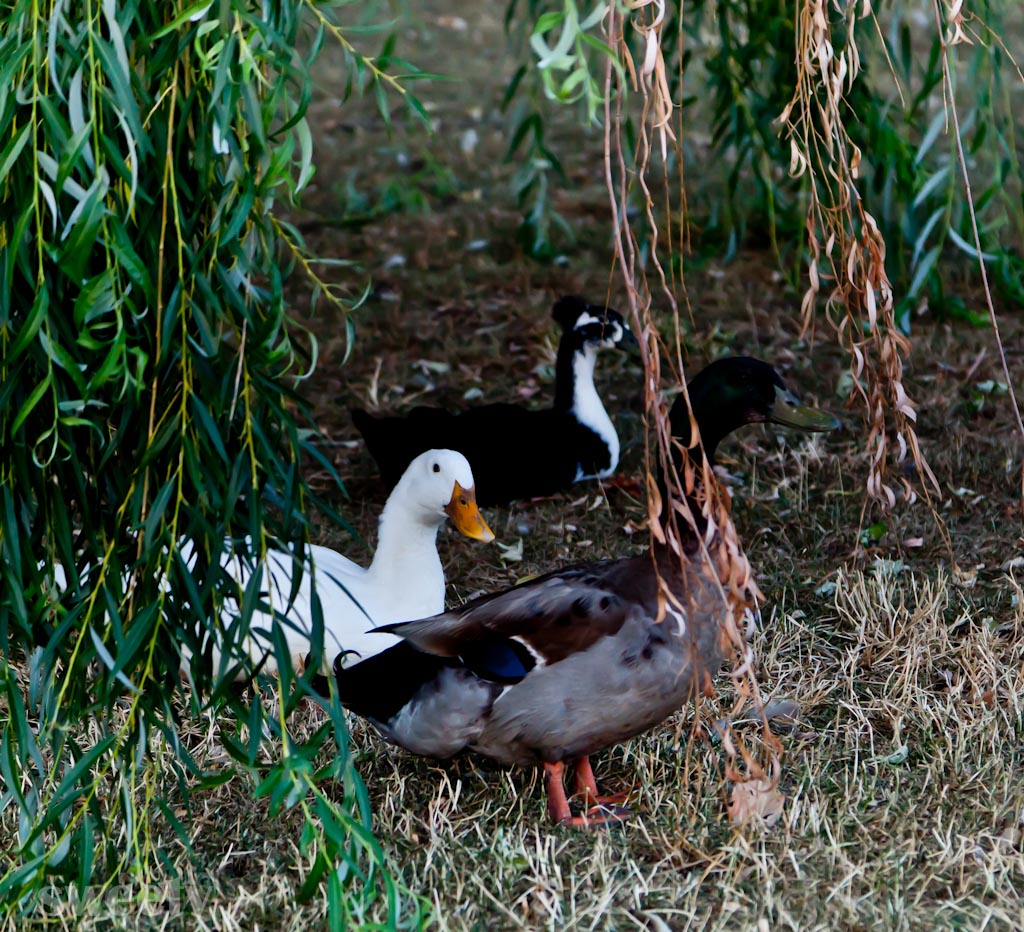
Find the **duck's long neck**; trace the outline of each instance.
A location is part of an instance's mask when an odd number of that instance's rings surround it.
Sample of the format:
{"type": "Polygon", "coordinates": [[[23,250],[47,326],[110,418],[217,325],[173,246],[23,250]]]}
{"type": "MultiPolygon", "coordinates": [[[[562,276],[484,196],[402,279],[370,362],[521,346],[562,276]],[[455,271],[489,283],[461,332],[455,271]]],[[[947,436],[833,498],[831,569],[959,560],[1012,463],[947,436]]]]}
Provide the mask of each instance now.
{"type": "Polygon", "coordinates": [[[594,384],[594,375],[598,353],[597,347],[589,344],[573,349],[568,346],[569,340],[563,340],[559,347],[556,369],[556,383],[554,409],[562,413],[572,413],[581,424],[595,432],[609,448],[611,456],[611,469],[617,464],[619,444],[615,429],[594,384]]]}
{"type": "Polygon", "coordinates": [[[437,532],[444,519],[444,515],[438,515],[436,523],[425,521],[423,516],[414,512],[405,501],[399,489],[389,499],[381,515],[377,547],[368,571],[376,583],[401,587],[409,585],[408,567],[414,566],[425,574],[441,575],[442,569],[436,545],[437,532]]]}
{"type": "MultiPolygon", "coordinates": [[[[700,436],[700,443],[710,463],[714,463],[718,444],[738,426],[733,422],[732,412],[715,412],[716,400],[699,375],[686,389],[700,436]]],[[[689,416],[685,408],[685,400],[680,396],[673,408],[673,414],[671,426],[673,434],[686,449],[691,441],[691,428],[689,416]]],[[[695,447],[689,451],[694,462],[700,464],[700,447],[695,447]]]]}
{"type": "Polygon", "coordinates": [[[593,391],[593,375],[597,354],[593,354],[589,362],[589,372],[586,371],[587,363],[584,347],[578,347],[571,333],[566,333],[558,345],[556,361],[554,409],[562,413],[568,413],[574,406],[578,377],[577,366],[577,358],[581,359],[584,368],[583,381],[588,382],[593,391]]]}

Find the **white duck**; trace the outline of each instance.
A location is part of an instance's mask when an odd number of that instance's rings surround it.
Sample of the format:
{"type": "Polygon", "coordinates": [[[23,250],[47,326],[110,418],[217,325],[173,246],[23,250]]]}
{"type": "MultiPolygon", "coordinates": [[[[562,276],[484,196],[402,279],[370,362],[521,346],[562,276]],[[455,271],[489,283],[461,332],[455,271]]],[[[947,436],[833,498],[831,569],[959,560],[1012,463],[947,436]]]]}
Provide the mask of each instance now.
{"type": "MultiPolygon", "coordinates": [[[[313,545],[306,549],[306,563],[296,596],[289,606],[295,562],[290,554],[279,551],[268,552],[261,585],[261,603],[274,612],[254,611],[243,649],[253,664],[261,664],[266,673],[277,669],[271,632],[276,623],[286,639],[293,667],[302,671],[311,648],[313,625],[313,581],[321,605],[323,620],[323,670],[328,673],[339,654],[353,663],[377,653],[400,639],[369,632],[379,625],[424,618],[444,611],[445,579],[436,544],[437,533],[447,516],[466,537],[486,542],[495,538],[477,507],[472,470],[463,454],[449,450],[432,450],[415,457],[391,493],[381,514],[377,548],[370,566],[365,568],[328,547],[313,545]]],[[[252,576],[252,564],[230,554],[223,563],[244,591],[252,576]]],[[[239,654],[227,659],[215,647],[212,668],[222,674],[245,656],[239,654]]],[[[182,675],[188,678],[187,656],[182,663],[182,675]]]]}
{"type": "MultiPolygon", "coordinates": [[[[413,460],[388,498],[380,518],[377,548],[370,566],[365,568],[330,548],[314,545],[307,547],[302,576],[294,600],[288,605],[296,566],[291,552],[269,551],[262,567],[259,606],[252,616],[249,631],[241,646],[226,656],[216,644],[212,656],[213,672],[220,677],[234,667],[239,679],[259,664],[265,673],[277,670],[271,629],[277,624],[285,638],[294,670],[301,671],[311,650],[313,623],[313,583],[322,608],[324,672],[329,672],[339,653],[353,662],[375,654],[398,641],[399,637],[368,633],[377,626],[431,616],[444,611],[445,579],[436,544],[437,533],[447,516],[466,537],[486,542],[495,538],[477,507],[472,470],[463,454],[449,450],[429,450],[413,460]]],[[[228,552],[221,562],[238,583],[240,596],[249,586],[254,570],[253,561],[228,552]]],[[[226,602],[219,622],[225,631],[238,619],[238,601],[226,602]]],[[[182,651],[181,676],[191,681],[191,652],[182,651]]],[[[189,567],[196,561],[192,541],[184,541],[181,552],[189,567]]],[[[53,566],[56,590],[62,592],[67,584],[62,566],[53,566]]]]}

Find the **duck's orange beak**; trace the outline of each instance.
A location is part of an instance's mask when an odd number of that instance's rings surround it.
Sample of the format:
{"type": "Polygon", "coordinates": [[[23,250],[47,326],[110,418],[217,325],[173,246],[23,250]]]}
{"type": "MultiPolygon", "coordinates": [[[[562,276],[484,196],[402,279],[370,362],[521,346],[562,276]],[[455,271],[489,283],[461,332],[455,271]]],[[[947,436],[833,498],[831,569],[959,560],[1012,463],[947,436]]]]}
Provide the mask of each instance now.
{"type": "Polygon", "coordinates": [[[496,537],[485,521],[477,506],[474,488],[463,489],[459,483],[455,482],[451,500],[444,509],[451,519],[456,529],[469,538],[484,542],[490,542],[496,537]]]}

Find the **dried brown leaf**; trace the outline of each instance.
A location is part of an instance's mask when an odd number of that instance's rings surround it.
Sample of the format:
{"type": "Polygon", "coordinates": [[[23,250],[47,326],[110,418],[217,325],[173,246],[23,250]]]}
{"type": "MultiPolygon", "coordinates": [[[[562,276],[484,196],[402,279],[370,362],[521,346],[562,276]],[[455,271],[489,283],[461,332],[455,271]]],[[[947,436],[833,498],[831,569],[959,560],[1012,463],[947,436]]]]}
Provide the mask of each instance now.
{"type": "Polygon", "coordinates": [[[785,797],[778,789],[774,781],[762,778],[736,783],[732,788],[728,810],[730,821],[735,826],[758,824],[769,827],[775,824],[781,816],[784,810],[785,797]]]}

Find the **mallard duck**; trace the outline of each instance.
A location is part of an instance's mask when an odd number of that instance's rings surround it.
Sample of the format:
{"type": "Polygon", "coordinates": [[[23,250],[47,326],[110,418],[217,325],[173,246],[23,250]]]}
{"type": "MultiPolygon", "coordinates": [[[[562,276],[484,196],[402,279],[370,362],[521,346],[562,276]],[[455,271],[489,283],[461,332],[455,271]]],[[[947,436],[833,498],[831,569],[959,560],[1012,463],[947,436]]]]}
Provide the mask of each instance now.
{"type": "MultiPolygon", "coordinates": [[[[306,564],[294,600],[289,604],[296,564],[291,553],[270,550],[263,568],[260,608],[254,613],[242,655],[228,660],[215,648],[212,663],[221,673],[247,656],[246,666],[256,663],[269,672],[276,669],[271,630],[276,624],[285,636],[294,668],[301,671],[311,650],[313,625],[312,582],[314,578],[324,623],[323,656],[332,659],[341,652],[356,659],[371,656],[399,639],[368,632],[384,623],[421,618],[444,610],[445,579],[436,544],[437,531],[447,518],[468,538],[485,542],[495,539],[476,504],[472,470],[462,453],[436,448],[414,458],[389,496],[380,517],[378,543],[371,564],[365,568],[330,548],[316,545],[306,548],[306,564]]],[[[227,554],[222,562],[244,592],[252,577],[252,562],[227,554]]],[[[225,606],[225,624],[230,624],[237,605],[225,606]]],[[[184,554],[187,563],[194,560],[190,552],[184,554]]],[[[187,673],[188,657],[183,662],[183,673],[187,673]]]]}
{"type": "Polygon", "coordinates": [[[413,456],[429,446],[439,444],[466,454],[476,478],[478,499],[482,506],[505,504],[513,500],[550,495],[581,480],[609,477],[617,467],[620,449],[618,436],[594,385],[595,364],[600,349],[633,345],[637,343],[626,321],[614,309],[592,305],[577,297],[563,297],[555,304],[551,314],[564,331],[557,350],[554,405],[534,411],[514,404],[487,404],[455,414],[436,407],[416,407],[405,417],[375,417],[358,408],[350,413],[386,483],[391,486],[413,456]]]}
{"type": "MultiPolygon", "coordinates": [[[[577,789],[591,803],[622,801],[599,796],[587,755],[639,734],[660,723],[711,682],[723,661],[722,620],[725,609],[716,573],[699,559],[697,538],[690,532],[683,561],[665,545],[656,544],[648,554],[553,572],[506,591],[481,598],[433,618],[383,626],[380,631],[404,640],[366,661],[350,666],[340,657],[334,668],[342,704],[371,721],[386,737],[418,755],[445,758],[469,749],[507,765],[543,765],[550,815],[558,822],[581,825],[624,818],[629,810],[611,805],[573,818],[563,784],[565,762],[575,763],[577,789]],[[685,611],[671,607],[659,622],[658,576],[685,611]]],[[[812,431],[832,430],[839,423],[828,414],[800,405],[771,366],[753,358],[729,358],[711,364],[696,377],[688,389],[705,454],[712,460],[719,440],[746,423],[766,421],[812,431]]],[[[690,417],[681,396],[670,411],[672,433],[684,449],[690,440],[690,417]]],[[[697,487],[691,494],[693,513],[698,516],[697,487]]],[[[699,462],[699,447],[689,452],[699,462]]]]}

